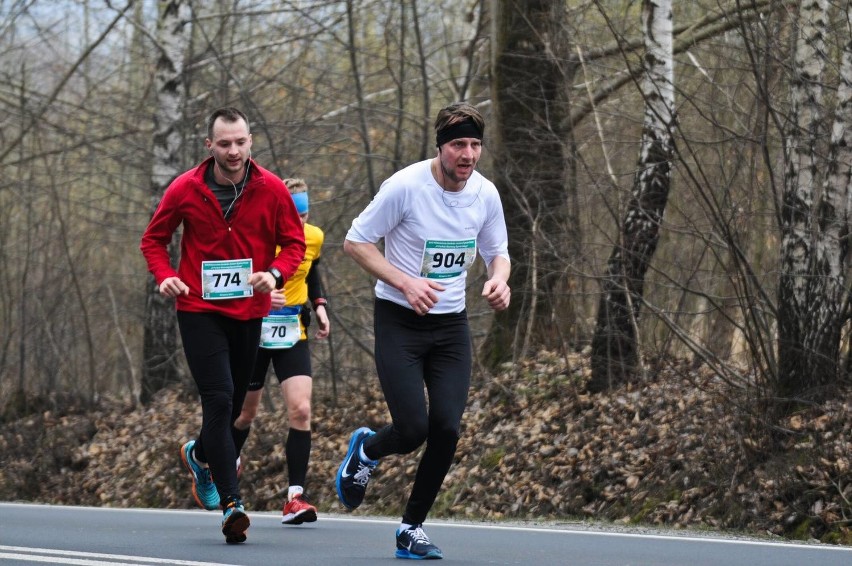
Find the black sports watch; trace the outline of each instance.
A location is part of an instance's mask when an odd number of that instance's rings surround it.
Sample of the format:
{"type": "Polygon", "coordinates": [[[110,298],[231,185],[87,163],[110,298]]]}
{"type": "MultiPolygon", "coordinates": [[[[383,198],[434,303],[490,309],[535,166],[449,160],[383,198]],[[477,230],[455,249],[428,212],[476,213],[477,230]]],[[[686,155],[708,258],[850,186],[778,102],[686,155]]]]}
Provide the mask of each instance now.
{"type": "Polygon", "coordinates": [[[282,289],[284,285],[284,280],[283,276],[278,268],[272,267],[267,271],[272,274],[275,279],[275,289],[278,290],[282,289]]]}

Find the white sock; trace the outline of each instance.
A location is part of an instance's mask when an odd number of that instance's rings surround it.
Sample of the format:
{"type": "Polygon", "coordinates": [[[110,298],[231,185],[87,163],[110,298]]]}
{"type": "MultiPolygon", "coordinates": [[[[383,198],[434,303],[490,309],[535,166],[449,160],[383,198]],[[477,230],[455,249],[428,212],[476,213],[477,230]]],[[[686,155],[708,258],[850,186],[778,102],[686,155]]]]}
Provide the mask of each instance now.
{"type": "Polygon", "coordinates": [[[291,500],[298,495],[302,495],[303,491],[303,487],[301,486],[290,486],[288,490],[288,501],[291,500]]]}
{"type": "Polygon", "coordinates": [[[403,532],[401,531],[412,529],[414,525],[403,523],[401,523],[399,530],[399,532],[403,532]]]}
{"type": "Polygon", "coordinates": [[[193,461],[203,468],[209,468],[208,463],[202,462],[197,459],[195,455],[195,449],[194,446],[191,452],[191,457],[193,461]]]}

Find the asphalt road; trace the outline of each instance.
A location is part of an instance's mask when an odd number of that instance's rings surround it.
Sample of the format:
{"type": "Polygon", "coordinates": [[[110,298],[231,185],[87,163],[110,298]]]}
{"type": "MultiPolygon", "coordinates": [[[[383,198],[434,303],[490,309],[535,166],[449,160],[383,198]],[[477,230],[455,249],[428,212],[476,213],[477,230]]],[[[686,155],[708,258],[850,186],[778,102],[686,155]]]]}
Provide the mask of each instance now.
{"type": "MultiPolygon", "coordinates": [[[[229,564],[252,566],[269,564],[328,565],[401,564],[394,556],[394,532],[398,521],[355,516],[322,514],[315,524],[282,527],[278,513],[250,513],[252,524],[245,545],[226,545],[218,529],[221,513],[189,510],[116,509],[0,503],[0,565],[69,564],[84,566],[104,566],[116,564],[206,566],[229,564]]],[[[613,530],[577,525],[518,526],[436,521],[426,524],[425,530],[445,554],[444,563],[475,565],[493,564],[605,566],[738,566],[852,566],[852,548],[743,539],[728,539],[708,534],[650,534],[643,531],[613,530]]]]}

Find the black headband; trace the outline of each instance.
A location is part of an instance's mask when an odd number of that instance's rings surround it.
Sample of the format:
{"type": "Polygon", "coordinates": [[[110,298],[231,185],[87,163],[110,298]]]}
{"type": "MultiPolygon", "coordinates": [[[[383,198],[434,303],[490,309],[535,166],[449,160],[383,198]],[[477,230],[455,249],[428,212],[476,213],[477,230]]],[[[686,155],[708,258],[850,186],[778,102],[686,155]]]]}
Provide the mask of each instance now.
{"type": "Polygon", "coordinates": [[[456,123],[437,132],[436,139],[436,145],[439,147],[452,140],[460,138],[474,138],[482,140],[483,136],[483,132],[476,124],[471,117],[456,123]]]}

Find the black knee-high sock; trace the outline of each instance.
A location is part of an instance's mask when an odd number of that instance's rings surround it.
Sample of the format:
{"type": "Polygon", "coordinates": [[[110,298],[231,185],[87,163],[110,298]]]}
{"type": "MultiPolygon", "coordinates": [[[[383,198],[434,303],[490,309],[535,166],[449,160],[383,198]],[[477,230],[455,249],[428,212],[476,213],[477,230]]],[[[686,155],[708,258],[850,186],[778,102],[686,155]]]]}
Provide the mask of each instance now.
{"type": "Polygon", "coordinates": [[[250,426],[245,429],[239,429],[232,426],[232,433],[234,441],[235,447],[235,451],[238,457],[241,453],[241,451],[246,442],[249,435],[251,426],[250,426]]]}
{"type": "Polygon", "coordinates": [[[290,428],[286,443],[285,450],[287,461],[289,480],[289,485],[294,486],[302,486],[304,489],[311,447],[311,430],[304,431],[290,428]]]}

